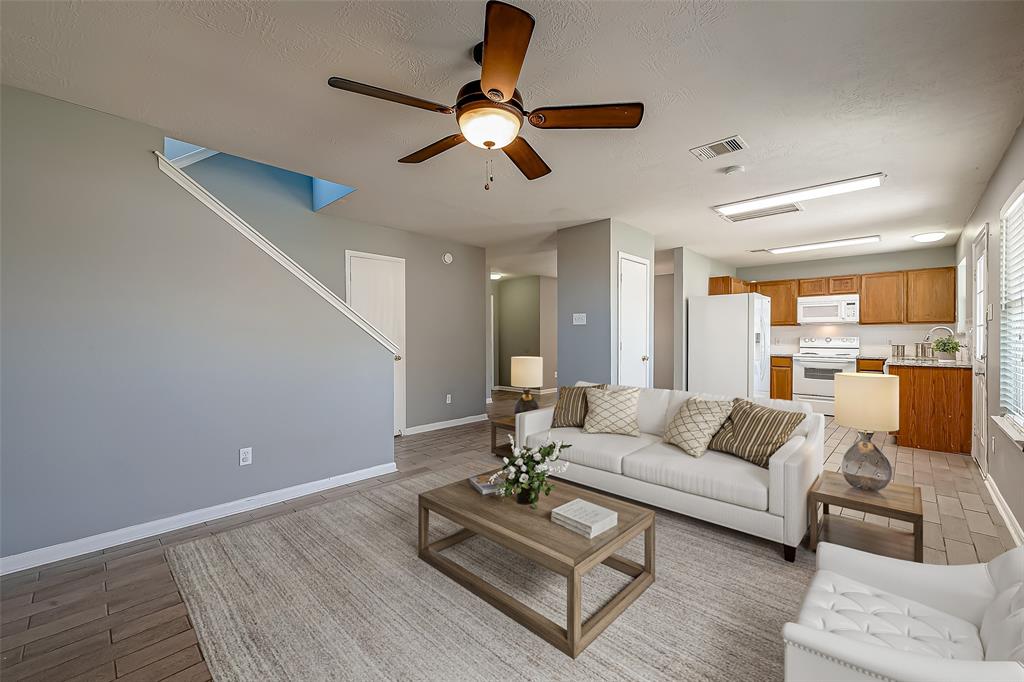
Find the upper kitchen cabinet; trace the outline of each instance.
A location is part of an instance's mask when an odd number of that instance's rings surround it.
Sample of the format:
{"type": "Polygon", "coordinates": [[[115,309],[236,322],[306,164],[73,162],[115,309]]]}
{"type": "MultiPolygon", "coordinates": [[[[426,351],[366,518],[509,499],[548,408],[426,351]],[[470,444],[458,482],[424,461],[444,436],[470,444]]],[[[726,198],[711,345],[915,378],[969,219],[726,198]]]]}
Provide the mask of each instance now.
{"type": "Polygon", "coordinates": [[[771,325],[776,326],[797,325],[797,312],[798,280],[782,280],[759,282],[754,285],[755,291],[771,299],[771,325]]]}
{"type": "Polygon", "coordinates": [[[750,284],[731,276],[715,276],[708,279],[708,295],[719,295],[748,293],[752,292],[750,284]]]}
{"type": "Polygon", "coordinates": [[[798,296],[807,296],[828,295],[828,278],[823,278],[804,279],[798,280],[798,296]]]}
{"type": "Polygon", "coordinates": [[[828,293],[832,295],[855,294],[859,292],[859,287],[860,277],[857,275],[849,275],[845,276],[828,277],[828,293]]]}
{"type": "Polygon", "coordinates": [[[952,323],[956,321],[956,267],[941,267],[906,271],[906,305],[905,322],[910,323],[952,323]]]}
{"type": "Polygon", "coordinates": [[[906,274],[901,271],[866,274],[860,276],[860,324],[899,324],[905,321],[906,301],[905,290],[906,274]]]}

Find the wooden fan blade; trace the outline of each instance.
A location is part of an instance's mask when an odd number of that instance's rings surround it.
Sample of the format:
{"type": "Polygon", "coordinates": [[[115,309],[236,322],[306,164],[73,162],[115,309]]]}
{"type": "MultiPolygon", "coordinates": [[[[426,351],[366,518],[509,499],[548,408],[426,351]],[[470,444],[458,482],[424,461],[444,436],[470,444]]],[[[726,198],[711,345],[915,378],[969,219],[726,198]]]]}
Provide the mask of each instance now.
{"type": "Polygon", "coordinates": [[[498,0],[491,0],[487,3],[483,49],[481,79],[481,89],[491,100],[505,102],[513,96],[530,41],[535,22],[534,18],[527,12],[498,0]]]}
{"type": "Polygon", "coordinates": [[[427,146],[405,157],[399,159],[399,163],[420,163],[454,147],[464,142],[466,138],[461,134],[453,134],[427,146]]]}
{"type": "Polygon", "coordinates": [[[586,105],[554,107],[544,107],[530,112],[528,119],[533,126],[546,129],[631,128],[636,128],[643,118],[644,108],[643,103],[622,103],[618,104],[586,105]]]}
{"type": "Polygon", "coordinates": [[[331,87],[385,100],[414,107],[445,114],[453,114],[455,110],[451,107],[400,93],[334,76],[329,79],[328,83],[331,87]]]}
{"type": "Polygon", "coordinates": [[[527,179],[533,180],[549,174],[551,170],[524,138],[518,137],[502,149],[527,179]]]}

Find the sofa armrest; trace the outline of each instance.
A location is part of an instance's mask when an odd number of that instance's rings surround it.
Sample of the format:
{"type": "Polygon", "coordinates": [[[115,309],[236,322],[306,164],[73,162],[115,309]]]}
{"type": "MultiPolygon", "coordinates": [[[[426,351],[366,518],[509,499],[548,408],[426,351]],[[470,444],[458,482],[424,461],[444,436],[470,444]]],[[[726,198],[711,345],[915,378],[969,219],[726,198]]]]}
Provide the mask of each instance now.
{"type": "Polygon", "coordinates": [[[1024,665],[1014,661],[972,661],[930,657],[857,641],[794,623],[787,623],[782,631],[785,644],[785,682],[805,682],[869,680],[897,680],[901,682],[961,682],[965,680],[984,680],[994,682],[1024,682],[1024,665]]]}
{"type": "Polygon", "coordinates": [[[769,459],[769,512],[784,516],[783,544],[794,547],[802,541],[808,527],[807,508],[807,492],[822,471],[824,455],[824,416],[812,413],[808,418],[808,431],[805,437],[793,437],[769,459]]]}
{"type": "Polygon", "coordinates": [[[828,570],[887,592],[922,603],[980,626],[985,609],[995,597],[996,591],[985,564],[975,564],[948,566],[923,564],[881,556],[826,542],[817,546],[817,565],[819,570],[828,570]]]}
{"type": "Polygon", "coordinates": [[[548,407],[539,409],[518,413],[515,418],[516,428],[515,436],[516,444],[519,448],[525,446],[527,437],[531,435],[550,430],[553,418],[554,407],[548,407]]]}

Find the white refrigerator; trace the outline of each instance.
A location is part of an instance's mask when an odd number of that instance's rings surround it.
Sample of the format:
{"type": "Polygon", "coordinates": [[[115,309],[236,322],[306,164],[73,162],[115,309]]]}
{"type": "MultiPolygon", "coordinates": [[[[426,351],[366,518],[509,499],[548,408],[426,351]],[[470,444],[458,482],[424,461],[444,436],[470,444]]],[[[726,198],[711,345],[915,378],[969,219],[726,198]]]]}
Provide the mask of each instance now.
{"type": "Polygon", "coordinates": [[[770,362],[771,300],[762,294],[742,294],[690,297],[687,302],[687,390],[733,397],[770,397],[770,362]]]}

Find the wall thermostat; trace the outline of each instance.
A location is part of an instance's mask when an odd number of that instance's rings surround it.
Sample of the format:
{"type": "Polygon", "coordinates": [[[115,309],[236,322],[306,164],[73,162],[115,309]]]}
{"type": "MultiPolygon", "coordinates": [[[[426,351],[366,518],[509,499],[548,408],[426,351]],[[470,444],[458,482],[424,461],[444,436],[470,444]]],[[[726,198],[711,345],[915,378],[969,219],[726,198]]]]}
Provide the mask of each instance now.
{"type": "Polygon", "coordinates": [[[445,252],[442,256],[442,260],[444,264],[448,265],[452,264],[454,259],[453,254],[449,252],[445,252]]]}

